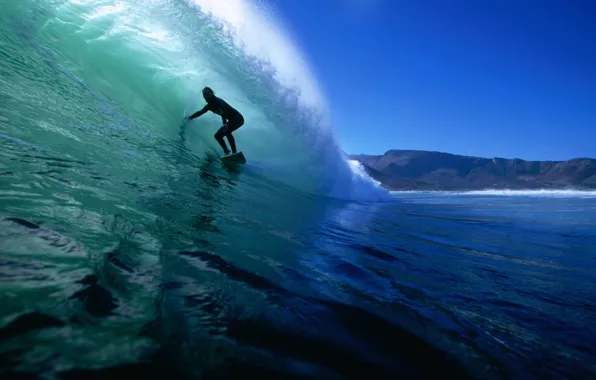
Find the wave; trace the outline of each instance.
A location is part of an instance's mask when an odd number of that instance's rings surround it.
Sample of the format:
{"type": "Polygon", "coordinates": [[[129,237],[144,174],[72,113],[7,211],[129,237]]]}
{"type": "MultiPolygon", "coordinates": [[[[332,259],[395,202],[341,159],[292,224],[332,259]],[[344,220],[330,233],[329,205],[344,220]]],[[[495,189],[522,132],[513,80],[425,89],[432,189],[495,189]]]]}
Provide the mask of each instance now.
{"type": "MultiPolygon", "coordinates": [[[[307,192],[347,200],[383,200],[388,194],[378,184],[363,173],[353,170],[334,137],[330,115],[323,95],[303,55],[287,36],[272,10],[241,0],[220,1],[208,0],[185,1],[175,1],[95,1],[91,3],[72,1],[44,3],[34,1],[8,2],[6,14],[22,41],[35,49],[49,67],[80,86],[99,103],[104,116],[81,115],[80,119],[91,129],[106,128],[105,115],[111,118],[110,127],[128,135],[132,146],[137,142],[146,147],[146,155],[151,155],[148,146],[183,136],[189,149],[198,157],[219,152],[219,147],[212,136],[219,125],[218,117],[208,114],[190,122],[179,131],[183,117],[199,109],[204,103],[200,91],[206,85],[242,112],[246,120],[245,126],[236,132],[238,148],[244,152],[254,170],[307,192]]],[[[70,93],[47,106],[62,112],[87,95],[77,94],[70,93]]],[[[77,131],[64,127],[51,130],[79,143],[89,139],[77,131]]]]}

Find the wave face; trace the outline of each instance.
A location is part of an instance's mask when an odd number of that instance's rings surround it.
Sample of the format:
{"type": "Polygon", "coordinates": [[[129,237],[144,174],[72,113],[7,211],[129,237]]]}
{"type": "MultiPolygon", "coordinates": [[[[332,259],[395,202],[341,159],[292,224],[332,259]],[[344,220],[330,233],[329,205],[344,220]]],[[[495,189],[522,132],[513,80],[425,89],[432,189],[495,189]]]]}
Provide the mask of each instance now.
{"type": "MultiPolygon", "coordinates": [[[[306,257],[297,253],[317,242],[317,234],[304,238],[306,231],[316,230],[339,207],[363,205],[389,196],[361,171],[353,169],[336,144],[324,100],[303,59],[267,12],[239,1],[56,1],[3,0],[0,15],[0,287],[0,367],[49,375],[80,369],[109,368],[152,359],[165,351],[173,356],[171,367],[200,372],[218,366],[235,355],[234,335],[252,330],[251,326],[234,330],[229,326],[272,310],[269,298],[306,257]],[[222,121],[211,113],[185,124],[183,118],[204,105],[200,90],[208,85],[245,115],[246,125],[235,133],[239,149],[244,152],[249,162],[239,168],[224,168],[219,159],[219,148],[212,136],[222,121]]],[[[311,280],[306,276],[295,293],[307,292],[311,280]]]]}
{"type": "Polygon", "coordinates": [[[8,101],[19,105],[2,117],[11,121],[2,126],[3,133],[11,138],[38,143],[75,158],[95,153],[112,165],[123,159],[130,161],[147,176],[158,175],[163,163],[153,146],[169,145],[181,135],[191,153],[199,157],[221,151],[212,136],[222,121],[215,115],[209,113],[181,128],[183,117],[201,108],[204,103],[200,90],[207,85],[244,114],[247,123],[235,134],[239,149],[245,153],[253,170],[269,178],[284,182],[305,192],[349,200],[386,200],[387,193],[365,175],[353,171],[334,139],[329,116],[324,100],[304,60],[270,12],[243,1],[95,1],[91,2],[71,1],[38,2],[13,0],[4,5],[2,18],[10,40],[4,54],[9,63],[4,65],[3,85],[8,101]],[[26,130],[13,130],[14,122],[24,118],[29,126],[26,130]]]}

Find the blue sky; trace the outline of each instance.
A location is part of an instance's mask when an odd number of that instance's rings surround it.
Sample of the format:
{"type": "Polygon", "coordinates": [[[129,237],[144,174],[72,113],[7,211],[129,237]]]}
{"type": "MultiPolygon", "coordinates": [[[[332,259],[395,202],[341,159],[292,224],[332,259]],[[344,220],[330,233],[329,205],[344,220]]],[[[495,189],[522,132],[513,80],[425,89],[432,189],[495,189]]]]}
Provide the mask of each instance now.
{"type": "Polygon", "coordinates": [[[531,159],[567,159],[575,157],[596,157],[596,1],[585,0],[269,0],[277,10],[295,41],[308,58],[330,103],[336,134],[343,148],[349,153],[382,153],[391,148],[433,150],[467,155],[531,159]]]}

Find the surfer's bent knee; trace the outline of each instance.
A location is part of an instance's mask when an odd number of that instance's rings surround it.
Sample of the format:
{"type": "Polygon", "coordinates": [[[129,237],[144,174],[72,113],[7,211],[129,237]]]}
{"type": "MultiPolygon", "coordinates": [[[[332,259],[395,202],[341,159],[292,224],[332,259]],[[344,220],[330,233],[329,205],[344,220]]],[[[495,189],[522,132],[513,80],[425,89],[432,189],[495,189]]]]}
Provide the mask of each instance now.
{"type": "Polygon", "coordinates": [[[214,137],[216,140],[219,139],[219,138],[224,136],[226,134],[221,130],[224,128],[219,128],[221,129],[218,129],[216,133],[215,132],[214,137]]]}

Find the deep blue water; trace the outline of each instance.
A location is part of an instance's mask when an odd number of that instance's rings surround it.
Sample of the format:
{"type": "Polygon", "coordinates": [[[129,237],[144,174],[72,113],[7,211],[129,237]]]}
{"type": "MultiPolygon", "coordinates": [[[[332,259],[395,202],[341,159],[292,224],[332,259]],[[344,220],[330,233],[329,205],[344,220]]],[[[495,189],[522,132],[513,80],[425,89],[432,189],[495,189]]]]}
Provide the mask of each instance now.
{"type": "MultiPolygon", "coordinates": [[[[439,377],[513,379],[588,379],[596,374],[595,317],[596,197],[593,193],[487,194],[399,193],[391,203],[375,204],[337,202],[287,193],[284,199],[301,204],[301,212],[289,218],[282,213],[269,220],[277,204],[264,202],[255,206],[255,215],[238,215],[235,221],[213,208],[208,216],[203,205],[188,208],[191,228],[178,227],[182,213],[163,214],[151,228],[122,216],[102,221],[111,234],[122,240],[110,250],[104,251],[95,266],[73,268],[66,257],[23,256],[27,245],[77,253],[74,243],[43,223],[12,217],[2,221],[2,268],[4,289],[1,367],[5,370],[33,370],[51,374],[63,367],[66,378],[94,375],[179,377],[204,375],[208,378],[341,378],[435,378],[439,377]],[[151,262],[143,248],[148,230],[162,245],[157,261],[151,262]],[[180,249],[180,238],[194,235],[194,249],[180,249]],[[259,240],[226,242],[226,237],[245,234],[259,240]],[[36,301],[35,286],[52,302],[36,301]],[[20,241],[20,248],[10,251],[10,242],[20,241]],[[16,286],[26,280],[29,291],[16,286]]],[[[224,182],[216,176],[213,183],[196,188],[196,200],[224,182]]],[[[181,194],[173,195],[160,204],[187,204],[181,194]]],[[[157,204],[144,204],[155,211],[157,204]]]]}

